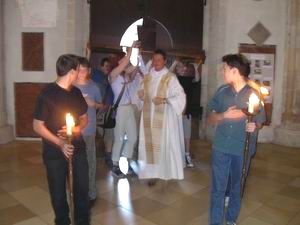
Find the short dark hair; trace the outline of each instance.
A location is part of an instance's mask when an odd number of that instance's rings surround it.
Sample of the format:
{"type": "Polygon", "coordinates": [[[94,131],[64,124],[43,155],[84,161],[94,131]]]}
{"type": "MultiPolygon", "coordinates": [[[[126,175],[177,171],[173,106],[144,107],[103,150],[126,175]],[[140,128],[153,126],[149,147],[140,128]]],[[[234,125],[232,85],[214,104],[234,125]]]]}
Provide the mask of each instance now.
{"type": "Polygon", "coordinates": [[[250,63],[249,61],[244,55],[240,54],[229,54],[222,57],[222,62],[226,63],[226,64],[232,68],[234,67],[234,68],[238,69],[239,73],[247,79],[250,73],[250,63]]]}
{"type": "Polygon", "coordinates": [[[88,58],[82,57],[78,57],[79,65],[85,68],[90,68],[90,64],[88,60],[86,59],[88,58]]]}
{"type": "Polygon", "coordinates": [[[100,65],[102,68],[107,61],[109,64],[109,58],[106,57],[104,58],[100,61],[100,65]]]}
{"type": "Polygon", "coordinates": [[[64,54],[59,57],[56,63],[56,71],[58,76],[63,76],[67,74],[67,73],[73,69],[73,70],[77,70],[79,63],[78,58],[76,55],[68,54],[64,54]]]}
{"type": "Polygon", "coordinates": [[[164,60],[168,59],[167,58],[167,55],[165,51],[161,49],[157,49],[154,51],[154,55],[157,54],[159,54],[163,56],[164,60]]]}

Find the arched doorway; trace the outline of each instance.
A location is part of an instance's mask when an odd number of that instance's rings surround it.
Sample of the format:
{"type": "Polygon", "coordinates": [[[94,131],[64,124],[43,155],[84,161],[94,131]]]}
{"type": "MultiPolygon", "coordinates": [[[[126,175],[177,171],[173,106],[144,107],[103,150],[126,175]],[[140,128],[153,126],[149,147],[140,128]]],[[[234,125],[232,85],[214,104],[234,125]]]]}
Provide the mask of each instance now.
{"type": "MultiPolygon", "coordinates": [[[[141,18],[137,20],[128,27],[122,36],[120,41],[120,45],[125,53],[126,51],[126,47],[130,47],[134,41],[138,40],[141,41],[142,51],[146,53],[149,53],[153,51],[158,48],[161,48],[167,50],[172,50],[174,47],[174,43],[172,37],[170,33],[164,25],[157,20],[149,17],[141,18]]],[[[138,49],[133,49],[132,52],[131,61],[130,59],[132,65],[137,65],[137,61],[138,49]]]]}

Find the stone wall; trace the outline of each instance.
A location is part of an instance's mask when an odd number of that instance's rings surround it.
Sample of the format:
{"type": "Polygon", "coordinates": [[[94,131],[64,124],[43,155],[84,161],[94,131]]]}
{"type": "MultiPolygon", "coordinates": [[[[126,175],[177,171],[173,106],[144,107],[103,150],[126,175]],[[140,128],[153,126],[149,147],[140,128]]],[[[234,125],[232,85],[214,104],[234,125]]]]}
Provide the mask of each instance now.
{"type": "MultiPolygon", "coordinates": [[[[2,0],[3,4],[3,13],[1,13],[5,22],[4,29],[4,44],[3,48],[5,53],[5,60],[0,60],[0,62],[4,62],[4,71],[5,79],[1,79],[1,85],[3,84],[6,88],[4,93],[6,97],[5,107],[0,107],[7,109],[7,119],[9,124],[15,125],[15,103],[14,82],[35,82],[40,83],[45,82],[53,82],[56,78],[55,66],[57,58],[62,54],[69,53],[84,55],[85,51],[85,47],[89,34],[89,6],[86,1],[76,0],[57,0],[57,6],[56,27],[23,27],[20,8],[15,0],[2,0]],[[21,38],[22,32],[44,32],[44,71],[35,72],[22,70],[22,51],[21,38]]],[[[1,88],[0,90],[0,100],[1,98],[1,88]]]]}
{"type": "MultiPolygon", "coordinates": [[[[204,27],[208,27],[204,32],[204,40],[208,40],[204,44],[204,48],[207,53],[208,59],[206,63],[207,71],[207,86],[203,91],[207,93],[207,101],[222,82],[220,66],[221,57],[225,54],[234,53],[238,53],[238,48],[240,43],[254,44],[253,40],[248,36],[249,30],[259,21],[270,31],[271,35],[264,44],[269,45],[276,45],[276,59],[275,78],[273,110],[272,121],[271,125],[263,128],[260,133],[259,140],[262,142],[272,142],[274,139],[274,131],[277,126],[281,124],[281,119],[283,96],[282,92],[283,86],[284,60],[286,31],[287,9],[287,2],[280,0],[247,1],[233,0],[209,0],[205,9],[205,13],[210,15],[206,17],[204,27]]],[[[205,129],[207,137],[210,139],[213,133],[212,128],[206,126],[205,129]]]]}

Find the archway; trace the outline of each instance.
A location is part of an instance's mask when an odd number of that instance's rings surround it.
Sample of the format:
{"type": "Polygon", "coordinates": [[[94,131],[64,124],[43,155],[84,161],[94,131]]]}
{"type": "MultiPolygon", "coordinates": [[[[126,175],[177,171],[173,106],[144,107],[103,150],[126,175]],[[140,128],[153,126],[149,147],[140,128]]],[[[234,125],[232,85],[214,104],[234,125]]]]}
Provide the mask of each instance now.
{"type": "MultiPolygon", "coordinates": [[[[174,48],[174,43],[171,35],[167,28],[163,24],[156,20],[147,16],[146,18],[141,18],[137,20],[128,27],[122,36],[120,41],[120,45],[125,53],[126,51],[126,47],[130,47],[134,41],[139,40],[142,42],[142,51],[147,52],[151,52],[158,48],[161,48],[166,50],[170,50],[174,48]]],[[[130,60],[132,65],[137,65],[137,55],[139,54],[138,49],[132,49],[132,55],[130,60]]]]}

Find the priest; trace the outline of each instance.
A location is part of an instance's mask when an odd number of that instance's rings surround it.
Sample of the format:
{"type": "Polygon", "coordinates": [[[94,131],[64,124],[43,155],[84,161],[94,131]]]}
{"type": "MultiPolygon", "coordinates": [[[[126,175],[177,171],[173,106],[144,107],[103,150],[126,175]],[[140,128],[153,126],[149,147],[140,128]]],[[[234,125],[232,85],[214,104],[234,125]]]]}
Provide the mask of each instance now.
{"type": "Polygon", "coordinates": [[[141,101],[142,110],[139,139],[139,160],[140,170],[138,175],[140,179],[161,179],[165,180],[176,179],[184,179],[183,169],[185,165],[184,156],[184,141],[182,121],[182,114],[185,108],[186,100],[184,91],[175,75],[166,68],[166,53],[162,50],[156,50],[153,55],[152,60],[152,68],[149,74],[145,76],[141,88],[138,92],[138,96],[141,101]]]}

